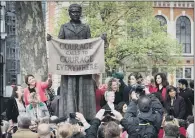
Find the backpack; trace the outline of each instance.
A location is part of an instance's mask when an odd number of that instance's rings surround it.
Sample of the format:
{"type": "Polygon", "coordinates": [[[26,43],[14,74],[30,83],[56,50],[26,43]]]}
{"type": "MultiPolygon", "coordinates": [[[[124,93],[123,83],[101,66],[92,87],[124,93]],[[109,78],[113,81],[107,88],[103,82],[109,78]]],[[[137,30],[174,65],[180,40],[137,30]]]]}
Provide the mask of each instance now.
{"type": "Polygon", "coordinates": [[[141,124],[141,122],[136,130],[137,134],[137,138],[157,138],[157,133],[154,127],[154,126],[149,123],[143,124],[141,124]]]}

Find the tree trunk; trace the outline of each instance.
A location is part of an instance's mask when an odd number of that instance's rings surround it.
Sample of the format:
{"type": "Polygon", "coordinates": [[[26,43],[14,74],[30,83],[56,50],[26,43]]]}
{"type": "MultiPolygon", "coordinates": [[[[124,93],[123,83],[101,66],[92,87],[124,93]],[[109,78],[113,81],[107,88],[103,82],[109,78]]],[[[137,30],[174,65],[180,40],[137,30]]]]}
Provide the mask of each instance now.
{"type": "Polygon", "coordinates": [[[45,28],[44,25],[43,15],[41,3],[40,1],[35,2],[19,1],[21,2],[16,2],[16,22],[17,20],[16,27],[16,33],[20,48],[20,60],[21,80],[22,78],[21,83],[24,84],[24,79],[25,75],[29,74],[33,74],[38,81],[43,80],[47,77],[48,71],[47,55],[46,48],[45,28]]]}

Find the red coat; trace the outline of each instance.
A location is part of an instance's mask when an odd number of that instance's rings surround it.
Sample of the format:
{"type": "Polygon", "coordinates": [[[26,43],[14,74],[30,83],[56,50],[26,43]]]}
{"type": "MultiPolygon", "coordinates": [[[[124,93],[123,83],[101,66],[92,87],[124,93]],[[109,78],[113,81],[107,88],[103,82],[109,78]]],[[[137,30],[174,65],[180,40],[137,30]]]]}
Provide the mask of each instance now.
{"type": "Polygon", "coordinates": [[[151,85],[149,85],[149,91],[150,93],[154,93],[157,92],[157,88],[155,86],[151,85]]]}
{"type": "Polygon", "coordinates": [[[102,99],[103,97],[104,99],[104,94],[107,88],[106,85],[104,85],[102,86],[97,89],[96,90],[96,112],[98,112],[101,108],[100,103],[102,99]]]}

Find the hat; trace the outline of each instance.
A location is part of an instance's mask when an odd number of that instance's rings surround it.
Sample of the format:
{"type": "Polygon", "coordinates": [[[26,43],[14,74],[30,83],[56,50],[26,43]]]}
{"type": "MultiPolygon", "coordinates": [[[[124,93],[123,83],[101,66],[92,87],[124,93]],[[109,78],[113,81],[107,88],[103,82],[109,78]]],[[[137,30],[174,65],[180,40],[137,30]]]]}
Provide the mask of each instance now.
{"type": "Polygon", "coordinates": [[[116,78],[121,80],[124,79],[124,74],[121,72],[117,72],[113,74],[112,73],[112,77],[116,78]]]}

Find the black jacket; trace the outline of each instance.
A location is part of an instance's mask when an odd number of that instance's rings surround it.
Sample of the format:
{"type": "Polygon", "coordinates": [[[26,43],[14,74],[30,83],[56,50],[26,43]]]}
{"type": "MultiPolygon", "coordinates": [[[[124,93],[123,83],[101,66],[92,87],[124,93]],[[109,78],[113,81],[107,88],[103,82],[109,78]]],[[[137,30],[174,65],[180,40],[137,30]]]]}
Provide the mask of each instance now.
{"type": "MultiPolygon", "coordinates": [[[[127,111],[124,116],[124,119],[121,120],[121,124],[127,131],[129,135],[129,138],[139,138],[137,130],[138,130],[140,126],[139,124],[145,124],[149,123],[151,125],[147,126],[142,126],[144,127],[151,128],[151,130],[154,130],[154,135],[157,136],[160,129],[160,128],[162,121],[163,112],[163,108],[160,102],[157,98],[152,95],[148,96],[150,97],[152,101],[151,108],[149,111],[150,112],[140,112],[135,101],[131,101],[128,107],[127,111]]],[[[147,131],[146,129],[145,131],[147,131]]]]}
{"type": "Polygon", "coordinates": [[[127,103],[128,105],[129,103],[129,95],[132,87],[129,85],[127,87],[127,84],[124,88],[123,93],[123,101],[127,103]]]}
{"type": "Polygon", "coordinates": [[[173,102],[173,108],[171,105],[171,100],[167,100],[165,103],[165,108],[168,114],[168,115],[172,115],[176,118],[181,119],[185,119],[186,107],[184,99],[180,96],[176,96],[175,100],[173,102]]]}
{"type": "Polygon", "coordinates": [[[86,131],[86,136],[84,137],[89,138],[97,138],[97,132],[99,127],[101,123],[102,122],[98,119],[96,118],[92,120],[90,128],[89,127],[86,131]]]}
{"type": "MultiPolygon", "coordinates": [[[[7,105],[6,112],[6,116],[8,120],[11,120],[15,123],[17,123],[17,118],[19,114],[17,103],[15,99],[15,98],[12,97],[8,100],[7,105]]],[[[25,106],[23,102],[24,108],[25,106]]]]}
{"type": "MultiPolygon", "coordinates": [[[[108,104],[106,104],[101,108],[107,110],[111,110],[111,109],[108,104]]],[[[117,105],[114,104],[115,111],[117,109],[117,105]]]]}
{"type": "Polygon", "coordinates": [[[184,90],[182,90],[180,91],[179,96],[183,97],[187,108],[186,109],[186,113],[184,119],[185,119],[190,115],[192,115],[192,105],[194,105],[194,99],[193,90],[192,90],[188,88],[184,90]]]}

